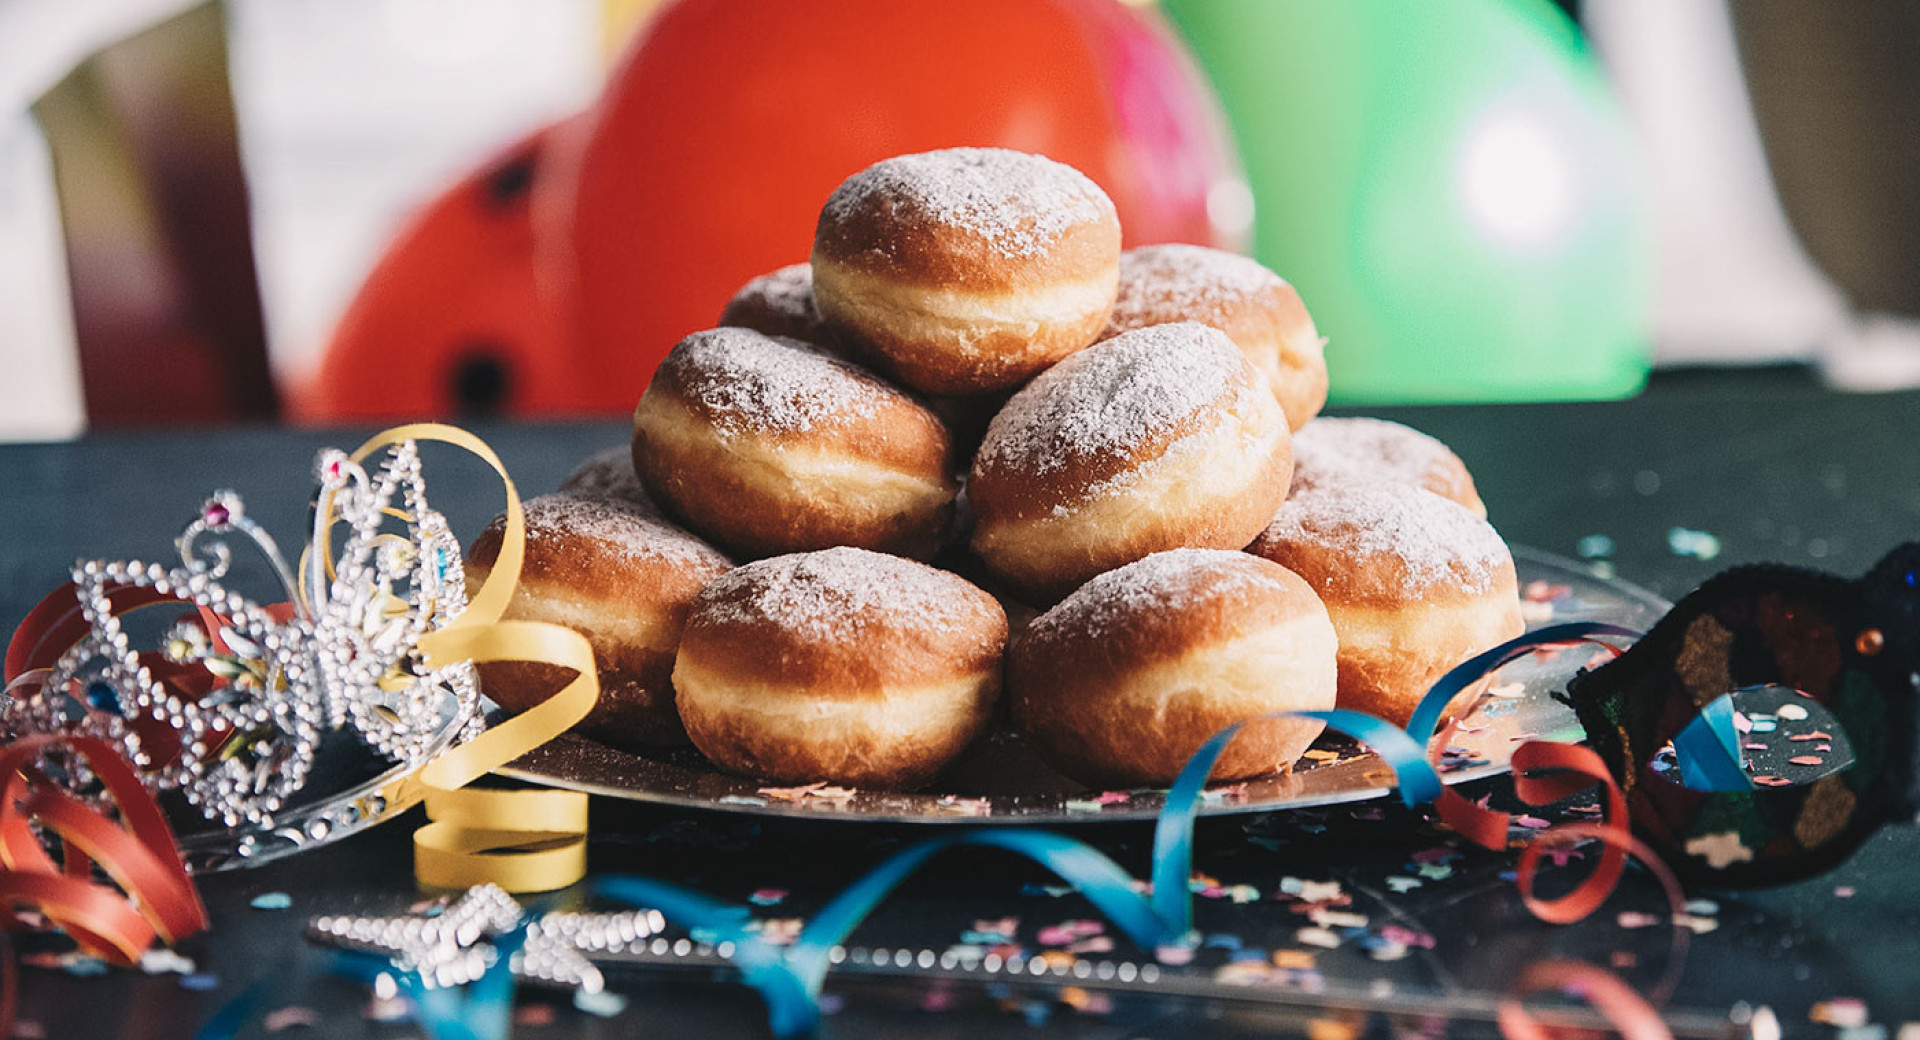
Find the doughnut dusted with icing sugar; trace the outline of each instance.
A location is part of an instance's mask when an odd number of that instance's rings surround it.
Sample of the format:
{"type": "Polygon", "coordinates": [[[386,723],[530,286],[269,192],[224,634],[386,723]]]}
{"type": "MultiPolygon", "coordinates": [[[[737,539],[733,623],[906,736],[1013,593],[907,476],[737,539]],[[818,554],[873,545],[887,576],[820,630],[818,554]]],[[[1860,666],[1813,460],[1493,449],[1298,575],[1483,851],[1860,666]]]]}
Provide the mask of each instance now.
{"type": "Polygon", "coordinates": [[[632,503],[658,515],[659,507],[648,493],[634,469],[630,444],[621,444],[608,447],[585,459],[559,485],[559,492],[586,496],[618,499],[632,503]]]}
{"type": "Polygon", "coordinates": [[[1524,632],[1511,550],[1489,524],[1455,502],[1412,486],[1332,483],[1300,490],[1281,507],[1271,524],[1247,550],[1299,573],[1324,600],[1339,638],[1339,704],[1404,725],[1431,684],[1455,664],[1524,632]]]}
{"type": "Polygon", "coordinates": [[[1234,253],[1194,245],[1166,244],[1136,248],[1121,254],[1117,300],[1101,339],[1143,327],[1179,321],[1196,321],[1223,330],[1268,378],[1293,430],[1298,431],[1319,412],[1326,401],[1329,383],[1323,340],[1295,288],[1255,260],[1234,253]]]}
{"type": "Polygon", "coordinates": [[[789,337],[816,344],[827,344],[832,340],[821,318],[814,296],[811,266],[806,262],[786,266],[751,280],[741,287],[726,304],[720,316],[719,325],[748,328],[768,335],[789,337]]]}
{"type": "MultiPolygon", "coordinates": [[[[637,502],[579,494],[555,494],[528,499],[523,505],[526,529],[525,554],[519,581],[503,617],[555,623],[582,633],[592,646],[601,688],[599,701],[578,728],[589,735],[620,747],[685,742],[669,680],[685,617],[702,587],[733,568],[729,558],[637,502]]],[[[476,664],[485,695],[516,714],[538,705],[572,678],[573,671],[542,663],[498,661],[476,664]]],[[[505,517],[499,517],[477,537],[465,558],[467,581],[476,585],[489,577],[501,546],[505,517]]]]}
{"type": "Polygon", "coordinates": [[[1484,519],[1487,513],[1465,464],[1445,444],[1430,436],[1398,423],[1373,418],[1319,418],[1294,433],[1294,490],[1335,482],[1409,485],[1425,489],[1460,504],[1484,519]]]}
{"type": "Polygon", "coordinates": [[[947,530],[957,489],[951,437],[942,422],[924,403],[856,365],[802,342],[737,328],[721,328],[689,335],[661,363],[635,411],[632,456],[635,469],[654,498],[692,529],[746,558],[850,544],[924,558],[937,550],[947,530]]]}
{"type": "Polygon", "coordinates": [[[852,547],[759,560],[731,572],[702,591],[688,621],[673,674],[680,714],[694,743],[715,765],[781,783],[829,782],[860,787],[902,789],[923,785],[985,730],[1001,688],[1007,621],[995,599],[957,576],[913,561],[852,547]]]}
{"type": "Polygon", "coordinates": [[[1015,395],[992,421],[974,461],[967,493],[976,520],[971,545],[995,573],[1038,602],[1053,602],[1096,574],[1173,547],[1241,549],[1266,525],[1286,493],[1291,471],[1290,435],[1284,415],[1263,377],[1222,332],[1193,322],[1138,329],[1093,346],[1046,371],[1015,395]]]}
{"type": "MultiPolygon", "coordinates": [[[[1302,578],[1283,567],[1239,551],[1184,549],[1162,552],[1094,578],[1030,625],[1009,656],[1008,683],[1014,718],[1053,767],[1091,786],[1169,785],[1204,741],[1235,721],[1272,712],[1331,709],[1337,700],[1336,635],[1326,607],[1302,578]]],[[[1324,727],[1317,720],[1291,719],[1254,722],[1230,743],[1211,776],[1216,780],[1240,779],[1290,768],[1324,727]]]]}
{"type": "Polygon", "coordinates": [[[1012,387],[1094,341],[1114,304],[1121,233],[1113,202],[1096,184],[1075,169],[1042,157],[1000,149],[959,148],[890,158],[853,175],[831,194],[820,215],[812,255],[813,289],[826,323],[904,383],[927,394],[962,395],[1012,387]]]}

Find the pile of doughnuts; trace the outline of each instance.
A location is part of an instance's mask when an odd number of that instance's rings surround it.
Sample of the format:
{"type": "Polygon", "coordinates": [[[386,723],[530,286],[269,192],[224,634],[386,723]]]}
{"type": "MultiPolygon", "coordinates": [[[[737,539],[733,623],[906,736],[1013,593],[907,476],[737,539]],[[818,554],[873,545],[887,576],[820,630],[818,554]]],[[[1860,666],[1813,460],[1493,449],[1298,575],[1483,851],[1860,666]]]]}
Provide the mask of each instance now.
{"type": "MultiPolygon", "coordinates": [[[[749,281],[723,309],[720,326],[686,337],[663,362],[635,408],[632,443],[587,459],[556,494],[529,500],[524,574],[508,614],[570,625],[593,643],[605,693],[582,730],[629,750],[689,741],[718,767],[778,782],[909,788],[927,784],[992,726],[1013,726],[1062,774],[1092,785],[1166,785],[1205,738],[1234,721],[1281,711],[1349,706],[1404,723],[1429,684],[1450,666],[1523,630],[1513,563],[1459,458],[1433,438],[1383,420],[1316,418],[1329,392],[1321,338],[1294,288],[1252,259],[1198,246],[1158,245],[1124,251],[1112,201],[1079,171],[1041,157],[997,149],[955,149],[891,158],[849,177],[823,204],[810,260],[749,281]]],[[[1222,757],[1216,780],[1287,770],[1321,731],[1318,722],[1286,718],[1250,725],[1222,757]]],[[[481,664],[484,690],[509,711],[540,701],[566,678],[541,665],[481,664]]],[[[502,520],[472,546],[468,568],[482,581],[498,553],[502,520]]]]}

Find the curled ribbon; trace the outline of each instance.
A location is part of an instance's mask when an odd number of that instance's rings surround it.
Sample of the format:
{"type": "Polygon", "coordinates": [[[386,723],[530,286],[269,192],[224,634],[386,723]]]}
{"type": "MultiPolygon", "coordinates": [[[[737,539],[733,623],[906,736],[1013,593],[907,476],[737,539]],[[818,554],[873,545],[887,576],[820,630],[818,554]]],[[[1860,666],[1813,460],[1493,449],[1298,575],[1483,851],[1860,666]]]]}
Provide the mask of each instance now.
{"type": "Polygon", "coordinates": [[[588,714],[600,694],[591,646],[580,634],[556,624],[502,619],[516,585],[524,557],[525,528],[519,495],[501,460],[480,438],[456,427],[426,422],[393,428],[374,436],[351,455],[356,463],[402,440],[435,441],[463,448],[489,465],[501,479],[506,497],[504,536],[492,573],[461,615],[445,627],[422,636],[417,647],[428,666],[439,668],[465,661],[532,661],[574,670],[574,678],[544,702],[441,754],[417,773],[397,781],[383,793],[393,805],[425,800],[429,822],[414,833],[415,875],[423,885],[463,889],[489,880],[513,892],[551,891],[572,884],[585,876],[588,797],[578,792],[467,789],[468,784],[560,735],[588,714]]]}
{"type": "Polygon", "coordinates": [[[105,741],[80,736],[44,735],[17,740],[0,751],[0,925],[17,927],[16,909],[31,907],[68,933],[86,952],[123,965],[135,963],[157,937],[169,943],[206,928],[205,910],[178,854],[174,838],[160,810],[131,767],[105,741]],[[39,775],[35,764],[45,752],[62,748],[84,760],[98,777],[119,813],[118,821],[59,789],[39,775]],[[41,844],[35,828],[58,837],[64,847],[63,862],[57,864],[41,844]],[[96,864],[119,888],[92,880],[96,864]]]}

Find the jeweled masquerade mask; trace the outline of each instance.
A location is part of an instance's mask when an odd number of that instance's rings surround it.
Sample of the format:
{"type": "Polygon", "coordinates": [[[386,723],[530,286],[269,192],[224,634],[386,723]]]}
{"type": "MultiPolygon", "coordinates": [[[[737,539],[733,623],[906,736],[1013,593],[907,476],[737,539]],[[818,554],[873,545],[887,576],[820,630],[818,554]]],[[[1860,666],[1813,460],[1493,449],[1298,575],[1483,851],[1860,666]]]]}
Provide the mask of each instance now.
{"type": "Polygon", "coordinates": [[[1568,699],[1626,795],[1635,831],[1684,878],[1715,884],[1752,885],[1791,881],[1832,867],[1887,821],[1911,818],[1920,800],[1920,761],[1916,761],[1916,699],[1920,697],[1920,543],[1907,543],[1858,580],[1778,564],[1741,567],[1715,577],[1681,600],[1649,633],[1617,659],[1570,681],[1568,699]]]}

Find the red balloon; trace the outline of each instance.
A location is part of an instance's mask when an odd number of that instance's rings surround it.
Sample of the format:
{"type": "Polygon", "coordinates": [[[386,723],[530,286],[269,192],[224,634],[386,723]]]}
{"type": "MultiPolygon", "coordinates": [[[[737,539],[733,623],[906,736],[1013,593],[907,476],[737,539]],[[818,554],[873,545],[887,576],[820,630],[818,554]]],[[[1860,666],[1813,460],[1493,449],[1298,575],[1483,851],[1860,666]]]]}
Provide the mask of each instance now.
{"type": "Polygon", "coordinates": [[[578,411],[576,376],[563,345],[565,327],[555,289],[536,273],[532,209],[532,186],[547,173],[547,144],[564,123],[532,135],[489,162],[428,205],[397,236],[342,316],[314,379],[289,396],[294,417],[307,421],[366,421],[507,412],[529,414],[578,411]]]}
{"type": "Polygon", "coordinates": [[[631,409],[659,359],[684,335],[713,324],[730,293],[752,276],[807,257],[820,205],[845,176],[888,156],[952,146],[995,145],[1048,155],[1083,170],[1114,197],[1129,246],[1170,240],[1234,246],[1245,228],[1221,227],[1208,217],[1209,195],[1240,181],[1239,167],[1216,100],[1202,75],[1157,14],[1110,0],[972,0],[963,4],[862,0],[679,0],[659,10],[630,49],[555,177],[541,184],[541,244],[572,291],[573,363],[585,405],[609,411],[631,409]]]}

